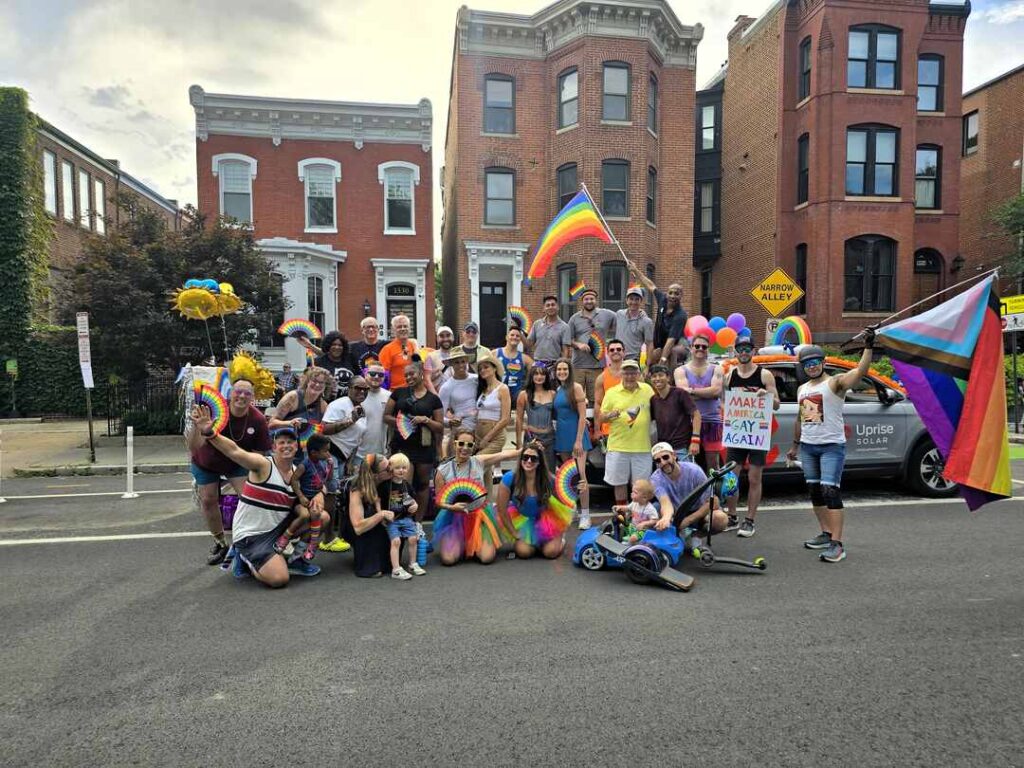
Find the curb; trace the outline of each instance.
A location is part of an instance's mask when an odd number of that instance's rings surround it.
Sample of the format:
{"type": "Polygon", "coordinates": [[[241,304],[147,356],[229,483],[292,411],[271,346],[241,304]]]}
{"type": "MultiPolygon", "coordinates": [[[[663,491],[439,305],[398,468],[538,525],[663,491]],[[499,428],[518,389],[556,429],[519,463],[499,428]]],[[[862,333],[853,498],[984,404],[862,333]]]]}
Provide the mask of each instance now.
{"type": "MultiPolygon", "coordinates": [[[[22,478],[43,477],[74,476],[125,475],[126,465],[66,465],[62,466],[19,468],[13,468],[13,476],[22,478]]],[[[189,471],[189,463],[168,463],[160,464],[159,463],[135,465],[135,474],[154,474],[183,473],[189,471]]]]}
{"type": "Polygon", "coordinates": [[[24,424],[39,424],[43,422],[42,417],[37,417],[33,418],[10,418],[0,419],[0,426],[24,424]]]}

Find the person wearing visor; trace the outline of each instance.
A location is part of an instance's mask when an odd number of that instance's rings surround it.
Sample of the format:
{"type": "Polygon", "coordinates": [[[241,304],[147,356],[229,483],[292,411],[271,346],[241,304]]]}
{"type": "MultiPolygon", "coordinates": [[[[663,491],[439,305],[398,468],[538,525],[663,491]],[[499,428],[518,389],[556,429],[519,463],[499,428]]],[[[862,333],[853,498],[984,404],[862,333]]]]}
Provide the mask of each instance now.
{"type": "MultiPolygon", "coordinates": [[[[778,410],[781,404],[774,377],[767,369],[753,363],[754,345],[750,335],[739,335],[733,345],[739,363],[724,377],[725,390],[740,390],[760,395],[771,394],[773,399],[773,409],[778,410]]],[[[744,520],[740,523],[737,535],[743,537],[752,537],[755,532],[755,519],[762,492],[762,472],[766,462],[767,451],[729,447],[727,451],[726,462],[735,461],[737,465],[737,477],[743,470],[744,464],[748,463],[747,474],[748,481],[747,510],[744,520]]],[[[736,524],[737,495],[728,496],[730,524],[736,524]]]]}
{"type": "Polygon", "coordinates": [[[844,517],[840,483],[845,457],[845,425],[842,408],[847,394],[869,371],[875,336],[873,327],[864,330],[864,350],[856,368],[837,375],[825,374],[825,352],[816,345],[802,346],[798,353],[798,362],[808,380],[798,389],[798,417],[795,424],[793,445],[786,455],[792,461],[799,456],[820,531],[817,536],[804,542],[805,548],[822,551],[819,556],[823,562],[838,563],[847,557],[842,541],[844,517]]]}

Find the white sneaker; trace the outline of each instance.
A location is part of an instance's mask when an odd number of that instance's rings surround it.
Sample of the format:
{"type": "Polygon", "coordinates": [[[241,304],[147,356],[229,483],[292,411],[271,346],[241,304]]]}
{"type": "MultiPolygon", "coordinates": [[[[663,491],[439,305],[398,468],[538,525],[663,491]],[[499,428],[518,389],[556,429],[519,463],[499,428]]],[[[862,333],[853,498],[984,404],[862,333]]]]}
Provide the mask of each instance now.
{"type": "Polygon", "coordinates": [[[404,568],[400,567],[393,570],[391,576],[392,579],[403,580],[409,580],[413,578],[404,568]]]}
{"type": "Polygon", "coordinates": [[[426,575],[426,570],[419,565],[417,561],[413,561],[410,566],[410,569],[413,575],[419,576],[426,575]]]}
{"type": "Polygon", "coordinates": [[[591,519],[589,513],[581,513],[578,525],[578,530],[588,530],[591,526],[591,519]]]}

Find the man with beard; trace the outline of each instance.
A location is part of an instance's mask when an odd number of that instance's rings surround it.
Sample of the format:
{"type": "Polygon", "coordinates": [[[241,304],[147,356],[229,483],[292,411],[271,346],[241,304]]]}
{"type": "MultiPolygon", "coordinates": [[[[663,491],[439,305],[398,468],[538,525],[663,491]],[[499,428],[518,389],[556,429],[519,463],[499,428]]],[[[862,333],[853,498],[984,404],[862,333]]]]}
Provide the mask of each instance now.
{"type": "Polygon", "coordinates": [[[595,382],[605,364],[603,357],[595,357],[590,341],[591,334],[596,332],[605,343],[616,335],[616,312],[597,306],[597,291],[592,288],[585,288],[581,298],[582,308],[570,317],[562,343],[572,348],[572,363],[575,382],[582,384],[588,400],[593,403],[595,382]]]}
{"type": "Polygon", "coordinates": [[[550,368],[559,357],[568,357],[568,346],[563,344],[568,324],[558,316],[558,298],[552,295],[543,297],[543,305],[544,315],[532,325],[526,341],[527,348],[536,362],[541,363],[550,368]]]}
{"type": "Polygon", "coordinates": [[[441,326],[436,331],[437,348],[429,354],[424,362],[424,369],[427,374],[426,383],[429,390],[436,394],[445,380],[451,376],[450,371],[447,367],[447,361],[451,353],[454,343],[454,335],[452,329],[447,326],[441,326]]]}
{"type": "Polygon", "coordinates": [[[687,320],[687,312],[681,307],[682,287],[679,283],[670,284],[666,293],[660,290],[649,278],[636,268],[635,264],[629,262],[630,272],[645,288],[653,293],[657,307],[657,317],[654,323],[654,348],[649,359],[652,364],[659,362],[671,366],[676,345],[682,340],[684,328],[687,320]]]}
{"type": "Polygon", "coordinates": [[[643,288],[631,287],[626,292],[626,308],[618,311],[616,315],[616,336],[624,343],[626,359],[639,360],[644,343],[650,351],[653,341],[654,323],[643,308],[644,296],[643,288]]]}

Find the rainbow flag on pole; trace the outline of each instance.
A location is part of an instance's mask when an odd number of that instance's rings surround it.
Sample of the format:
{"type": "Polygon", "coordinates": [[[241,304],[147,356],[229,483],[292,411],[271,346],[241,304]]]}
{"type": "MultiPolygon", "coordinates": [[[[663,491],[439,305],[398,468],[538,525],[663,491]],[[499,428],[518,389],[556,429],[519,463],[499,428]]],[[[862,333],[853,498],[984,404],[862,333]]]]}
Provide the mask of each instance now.
{"type": "Polygon", "coordinates": [[[569,291],[569,296],[574,300],[578,299],[582,294],[586,288],[585,282],[583,280],[579,280],[576,284],[571,287],[569,291]]]}
{"type": "Polygon", "coordinates": [[[528,286],[532,279],[544,276],[555,256],[561,248],[570,242],[583,237],[596,237],[609,244],[613,242],[612,236],[603,222],[593,202],[585,190],[581,190],[570,200],[549,225],[540,239],[534,252],[534,256],[525,280],[528,286]]]}
{"type": "Polygon", "coordinates": [[[959,484],[961,494],[972,511],[991,501],[1012,496],[1000,308],[993,275],[968,290],[926,312],[878,329],[876,346],[884,348],[893,359],[894,368],[945,462],[944,477],[959,484]]]}

